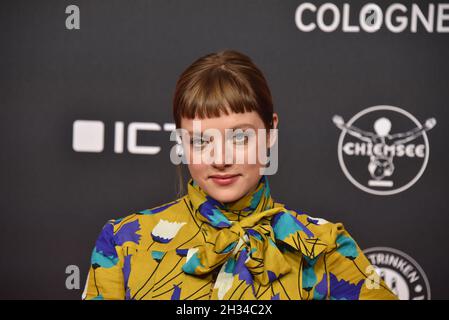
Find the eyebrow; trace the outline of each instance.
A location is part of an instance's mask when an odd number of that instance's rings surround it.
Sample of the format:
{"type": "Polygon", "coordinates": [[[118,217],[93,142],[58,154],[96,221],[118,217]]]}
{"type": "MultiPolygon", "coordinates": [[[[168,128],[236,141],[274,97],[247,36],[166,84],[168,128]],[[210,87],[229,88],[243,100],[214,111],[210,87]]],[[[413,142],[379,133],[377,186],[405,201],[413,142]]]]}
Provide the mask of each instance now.
{"type": "MultiPolygon", "coordinates": [[[[256,129],[252,124],[246,123],[242,123],[244,124],[239,124],[230,128],[227,129],[233,129],[231,130],[237,129],[241,129],[251,127],[249,128],[256,129]]],[[[191,135],[193,135],[193,131],[192,133],[189,129],[188,132],[191,135]]],[[[202,131],[201,133],[203,133],[202,131]]]]}

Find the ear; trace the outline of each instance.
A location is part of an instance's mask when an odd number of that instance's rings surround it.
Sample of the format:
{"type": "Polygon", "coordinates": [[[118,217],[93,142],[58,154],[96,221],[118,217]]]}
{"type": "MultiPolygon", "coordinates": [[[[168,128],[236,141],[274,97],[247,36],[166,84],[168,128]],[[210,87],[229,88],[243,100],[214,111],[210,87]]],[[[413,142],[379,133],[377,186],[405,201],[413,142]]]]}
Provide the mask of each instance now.
{"type": "MultiPolygon", "coordinates": [[[[272,133],[270,129],[269,134],[267,137],[267,144],[268,148],[271,148],[277,141],[278,134],[277,136],[277,130],[276,130],[273,132],[272,133]]],[[[277,129],[279,120],[277,113],[273,113],[272,124],[273,122],[272,129],[277,129]]]]}

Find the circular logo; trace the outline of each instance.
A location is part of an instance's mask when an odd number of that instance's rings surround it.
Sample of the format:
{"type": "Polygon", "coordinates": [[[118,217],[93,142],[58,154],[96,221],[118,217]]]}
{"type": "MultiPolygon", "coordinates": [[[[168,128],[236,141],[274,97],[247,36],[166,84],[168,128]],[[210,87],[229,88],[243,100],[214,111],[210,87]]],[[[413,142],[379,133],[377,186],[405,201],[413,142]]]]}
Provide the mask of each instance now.
{"type": "Polygon", "coordinates": [[[436,120],[432,118],[427,119],[423,125],[410,113],[398,107],[383,105],[365,109],[353,116],[349,121],[345,122],[341,116],[336,115],[332,118],[334,123],[341,131],[338,143],[338,159],[343,172],[350,182],[363,191],[377,195],[392,195],[403,191],[411,187],[422,175],[427,165],[430,151],[428,138],[426,132],[436,126],[436,120]]]}
{"type": "Polygon", "coordinates": [[[374,267],[381,278],[392,291],[401,300],[430,300],[431,296],[429,282],[427,277],[420,265],[412,258],[408,255],[401,251],[396,249],[385,247],[375,247],[364,250],[363,251],[366,256],[374,267]]]}

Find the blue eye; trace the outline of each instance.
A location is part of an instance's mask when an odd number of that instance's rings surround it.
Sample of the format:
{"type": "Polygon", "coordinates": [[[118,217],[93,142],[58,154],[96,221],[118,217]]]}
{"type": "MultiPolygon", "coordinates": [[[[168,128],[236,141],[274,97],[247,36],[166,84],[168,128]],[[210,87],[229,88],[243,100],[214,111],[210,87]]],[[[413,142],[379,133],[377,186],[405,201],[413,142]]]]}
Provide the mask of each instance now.
{"type": "Polygon", "coordinates": [[[234,142],[237,144],[245,144],[248,140],[248,136],[243,132],[237,132],[234,136],[234,142]]]}
{"type": "Polygon", "coordinates": [[[208,141],[205,140],[201,138],[195,137],[190,139],[190,144],[195,148],[201,148],[205,146],[208,141]]]}

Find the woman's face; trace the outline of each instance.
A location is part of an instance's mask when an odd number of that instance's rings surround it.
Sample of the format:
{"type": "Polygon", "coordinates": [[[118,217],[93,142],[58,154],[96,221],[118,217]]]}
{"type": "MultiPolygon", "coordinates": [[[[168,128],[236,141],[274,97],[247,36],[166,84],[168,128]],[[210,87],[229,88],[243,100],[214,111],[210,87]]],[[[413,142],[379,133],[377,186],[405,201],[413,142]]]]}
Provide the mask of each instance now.
{"type": "MultiPolygon", "coordinates": [[[[238,200],[255,189],[262,174],[264,165],[260,162],[259,151],[266,155],[266,148],[275,143],[275,137],[269,135],[269,129],[265,134],[257,129],[265,129],[264,123],[256,111],[242,113],[230,113],[219,117],[202,119],[197,118],[193,119],[181,118],[181,128],[190,133],[187,137],[183,135],[183,145],[188,162],[188,166],[191,176],[208,195],[221,202],[226,203],[238,200]],[[258,143],[259,139],[265,139],[265,145],[258,143]],[[200,130],[196,129],[198,124],[201,126],[200,130]],[[209,160],[205,161],[205,156],[209,156],[209,160]],[[252,159],[250,154],[255,155],[252,159]],[[194,156],[198,157],[195,162],[194,156]]],[[[273,128],[277,128],[278,118],[276,113],[273,113],[273,128]]]]}

